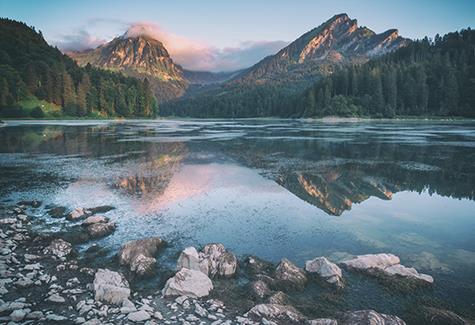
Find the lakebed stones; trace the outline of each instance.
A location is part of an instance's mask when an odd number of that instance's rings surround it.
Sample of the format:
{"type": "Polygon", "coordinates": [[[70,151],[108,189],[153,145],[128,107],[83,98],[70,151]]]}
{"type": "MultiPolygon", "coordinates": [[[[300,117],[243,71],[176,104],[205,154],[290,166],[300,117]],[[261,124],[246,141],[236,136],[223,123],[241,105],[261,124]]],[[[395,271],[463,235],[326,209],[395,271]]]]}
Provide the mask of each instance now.
{"type": "Polygon", "coordinates": [[[356,325],[354,324],[367,325],[377,324],[384,325],[404,325],[406,324],[403,320],[396,316],[391,315],[381,314],[373,310],[360,310],[350,312],[340,313],[338,317],[338,324],[341,325],[356,325]]]}
{"type": "Polygon", "coordinates": [[[154,257],[163,243],[163,240],[158,237],[152,237],[144,239],[131,241],[126,243],[122,246],[118,255],[120,264],[123,265],[128,265],[131,271],[139,275],[150,275],[154,273],[156,261],[154,257]]]}
{"type": "Polygon", "coordinates": [[[59,258],[64,258],[71,254],[72,250],[73,250],[72,245],[68,242],[62,239],[56,239],[51,242],[49,246],[48,246],[42,251],[46,254],[51,254],[59,258]]]}
{"type": "Polygon", "coordinates": [[[188,268],[183,268],[176,273],[174,277],[170,278],[166,283],[162,291],[163,296],[167,297],[170,296],[185,296],[195,298],[203,297],[208,295],[213,288],[212,282],[209,277],[200,271],[187,269],[188,268]]]}
{"type": "Polygon", "coordinates": [[[283,286],[292,288],[297,289],[303,289],[308,281],[307,277],[304,271],[285,258],[280,261],[275,271],[275,277],[283,286]]]}
{"type": "Polygon", "coordinates": [[[130,290],[129,285],[127,281],[124,276],[117,272],[111,271],[107,269],[100,269],[96,272],[93,284],[95,295],[95,301],[102,301],[118,305],[122,304],[124,300],[130,298],[130,290]]]}
{"type": "Polygon", "coordinates": [[[86,228],[89,235],[92,239],[97,239],[105,237],[111,234],[115,231],[116,227],[116,224],[112,222],[98,222],[100,223],[95,223],[91,224],[86,228]]]}
{"type": "Polygon", "coordinates": [[[325,257],[318,257],[312,260],[306,261],[305,269],[308,273],[315,274],[324,279],[328,283],[332,284],[338,288],[343,288],[344,286],[341,269],[335,264],[331,262],[325,257]]]}
{"type": "Polygon", "coordinates": [[[305,321],[305,317],[293,307],[289,305],[271,304],[259,304],[250,309],[245,315],[245,317],[248,317],[253,320],[258,321],[265,319],[269,321],[277,322],[279,324],[301,324],[305,321]]]}
{"type": "Polygon", "coordinates": [[[433,278],[429,275],[419,273],[413,268],[409,268],[402,265],[401,266],[399,257],[392,254],[368,254],[366,255],[360,255],[353,259],[343,261],[341,264],[348,268],[357,270],[371,274],[375,272],[380,272],[388,276],[399,276],[403,278],[414,280],[428,284],[433,284],[433,278]]]}
{"type": "Polygon", "coordinates": [[[236,272],[238,263],[236,258],[233,254],[226,250],[223,244],[217,244],[213,243],[205,246],[201,252],[199,252],[193,247],[189,247],[183,250],[177,262],[177,269],[185,268],[200,271],[211,278],[218,276],[226,277],[233,276],[236,272]]]}

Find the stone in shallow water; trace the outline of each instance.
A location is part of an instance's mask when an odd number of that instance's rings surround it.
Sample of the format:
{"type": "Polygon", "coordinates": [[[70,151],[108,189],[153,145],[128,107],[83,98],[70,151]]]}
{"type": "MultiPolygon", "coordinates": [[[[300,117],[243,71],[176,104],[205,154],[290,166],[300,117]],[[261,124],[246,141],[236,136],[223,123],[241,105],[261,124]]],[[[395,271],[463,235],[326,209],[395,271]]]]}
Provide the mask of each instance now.
{"type": "Polygon", "coordinates": [[[91,215],[92,213],[88,210],[84,208],[77,208],[75,209],[67,215],[66,219],[70,221],[76,221],[87,217],[91,215]]]}
{"type": "Polygon", "coordinates": [[[213,288],[212,281],[203,273],[199,271],[183,268],[176,273],[174,277],[170,278],[166,283],[164,288],[162,292],[165,297],[170,296],[186,296],[196,298],[207,296],[213,288]]]}
{"type": "Polygon", "coordinates": [[[156,261],[154,257],[163,243],[162,239],[158,237],[151,237],[145,239],[130,241],[124,244],[121,248],[118,255],[120,264],[123,265],[129,265],[131,271],[139,275],[150,275],[154,273],[156,261]]]}
{"type": "Polygon", "coordinates": [[[357,256],[356,258],[348,260],[342,262],[343,265],[351,269],[354,269],[370,273],[374,271],[379,271],[388,276],[394,276],[396,275],[408,279],[420,281],[426,283],[432,284],[434,280],[430,275],[422,274],[413,268],[409,268],[400,264],[400,258],[392,254],[368,254],[357,256]]]}
{"type": "Polygon", "coordinates": [[[301,324],[305,321],[305,317],[293,307],[289,305],[269,304],[260,304],[255,306],[245,314],[245,317],[248,317],[256,321],[260,321],[264,318],[278,323],[279,324],[301,324]]]}
{"type": "Polygon", "coordinates": [[[312,260],[306,261],[305,268],[307,272],[316,274],[327,282],[338,287],[339,288],[343,288],[344,286],[341,269],[335,264],[330,261],[324,257],[318,257],[312,260]]]}
{"type": "Polygon", "coordinates": [[[382,325],[404,325],[406,324],[403,320],[396,316],[391,315],[381,314],[373,310],[361,310],[355,311],[342,313],[338,315],[338,325],[371,325],[375,324],[382,325]]]}
{"type": "Polygon", "coordinates": [[[87,227],[87,231],[92,238],[95,239],[105,237],[111,234],[115,231],[116,227],[115,223],[109,222],[107,223],[96,223],[92,224],[87,227]]]}
{"type": "Polygon", "coordinates": [[[188,268],[188,269],[201,271],[200,266],[200,262],[198,252],[195,247],[186,247],[181,253],[177,262],[177,270],[180,270],[182,268],[188,268]]]}
{"type": "Polygon", "coordinates": [[[124,276],[117,272],[112,271],[107,269],[100,269],[95,273],[95,278],[93,284],[95,295],[95,301],[102,301],[114,304],[122,304],[124,300],[130,298],[130,292],[129,285],[127,281],[124,276]]]}
{"type": "Polygon", "coordinates": [[[199,254],[200,262],[200,268],[202,272],[203,272],[212,278],[217,275],[222,276],[230,276],[234,275],[237,269],[237,258],[231,253],[226,250],[223,244],[216,243],[206,245],[203,249],[199,254]]]}
{"type": "Polygon", "coordinates": [[[280,261],[277,267],[275,273],[275,278],[280,281],[284,283],[285,285],[289,285],[293,287],[298,289],[302,289],[305,285],[307,281],[307,277],[302,269],[299,268],[287,259],[285,258],[280,261]]]}
{"type": "Polygon", "coordinates": [[[93,224],[98,223],[105,223],[109,222],[109,218],[104,216],[99,216],[91,216],[85,219],[81,225],[86,227],[93,224]]]}

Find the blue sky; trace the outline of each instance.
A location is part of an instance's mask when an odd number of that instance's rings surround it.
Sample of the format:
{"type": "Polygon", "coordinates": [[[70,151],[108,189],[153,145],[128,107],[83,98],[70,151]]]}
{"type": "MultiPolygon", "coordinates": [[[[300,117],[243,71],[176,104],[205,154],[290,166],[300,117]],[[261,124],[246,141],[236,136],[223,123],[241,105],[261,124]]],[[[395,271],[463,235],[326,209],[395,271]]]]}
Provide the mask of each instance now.
{"type": "Polygon", "coordinates": [[[41,30],[48,41],[61,47],[85,45],[93,46],[124,33],[131,24],[141,22],[158,25],[163,35],[172,35],[169,41],[182,41],[194,44],[194,49],[205,48],[212,49],[214,55],[239,56],[239,50],[244,48],[250,61],[272,53],[278,48],[325,21],[335,14],[345,12],[359,23],[379,33],[391,28],[397,28],[404,37],[419,38],[475,26],[475,0],[446,0],[390,1],[362,0],[357,1],[281,0],[245,0],[235,1],[213,0],[177,0],[173,1],[149,0],[124,1],[120,0],[99,0],[66,1],[52,0],[36,1],[18,0],[12,1],[0,0],[0,16],[21,20],[41,30]],[[254,56],[253,52],[256,45],[259,49],[254,56]]]}

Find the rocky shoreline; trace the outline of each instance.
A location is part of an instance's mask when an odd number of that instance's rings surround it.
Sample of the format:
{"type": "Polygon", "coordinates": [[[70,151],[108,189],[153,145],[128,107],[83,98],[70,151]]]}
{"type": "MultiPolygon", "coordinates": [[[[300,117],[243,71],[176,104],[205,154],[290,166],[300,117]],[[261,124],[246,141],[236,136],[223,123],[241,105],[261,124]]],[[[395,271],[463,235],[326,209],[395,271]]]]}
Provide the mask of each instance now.
{"type": "MultiPolygon", "coordinates": [[[[155,295],[145,294],[131,288],[127,274],[139,277],[149,277],[154,275],[156,259],[164,240],[157,237],[145,238],[124,243],[117,255],[120,264],[130,271],[125,274],[106,268],[91,268],[78,258],[79,254],[71,243],[63,238],[59,238],[33,231],[31,226],[34,222],[33,211],[42,205],[40,201],[23,201],[14,206],[4,207],[0,219],[0,322],[11,324],[144,324],[148,325],[161,324],[317,324],[406,324],[403,320],[396,316],[382,314],[372,310],[347,311],[337,313],[330,318],[310,319],[293,306],[287,297],[288,292],[303,290],[310,281],[317,281],[319,285],[328,286],[336,291],[345,289],[345,278],[340,266],[349,271],[361,272],[370,276],[382,276],[420,286],[432,285],[435,279],[412,268],[401,265],[398,257],[391,254],[362,255],[342,262],[338,265],[323,257],[318,257],[307,262],[303,270],[284,258],[277,266],[255,257],[247,257],[241,261],[221,244],[211,243],[199,250],[194,247],[186,247],[179,256],[175,275],[169,278],[163,288],[157,288],[155,295]],[[250,274],[249,293],[255,303],[254,307],[242,312],[227,308],[222,301],[208,297],[218,279],[223,281],[236,275],[241,270],[250,274]]],[[[66,219],[80,224],[85,240],[92,240],[110,235],[118,226],[100,213],[108,211],[113,207],[100,207],[92,209],[78,208],[67,214],[65,208],[49,208],[49,214],[53,217],[66,219]]],[[[453,324],[464,324],[465,320],[449,311],[427,309],[429,313],[453,324]]]]}

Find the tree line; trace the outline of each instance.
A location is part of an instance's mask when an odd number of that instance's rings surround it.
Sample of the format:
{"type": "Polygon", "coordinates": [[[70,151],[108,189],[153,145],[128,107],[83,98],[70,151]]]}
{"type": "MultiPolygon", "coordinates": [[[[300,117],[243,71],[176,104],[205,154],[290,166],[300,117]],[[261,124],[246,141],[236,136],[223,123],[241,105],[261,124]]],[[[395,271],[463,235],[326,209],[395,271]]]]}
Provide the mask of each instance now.
{"type": "Polygon", "coordinates": [[[371,60],[364,64],[335,67],[333,73],[320,77],[313,85],[282,80],[277,83],[269,83],[261,85],[235,85],[229,83],[203,93],[166,104],[162,111],[164,115],[192,116],[197,117],[255,117],[266,116],[295,117],[350,116],[390,117],[403,116],[452,116],[475,117],[475,31],[468,29],[458,32],[450,33],[442,37],[437,35],[433,40],[426,38],[412,42],[407,46],[389,54],[371,60]]]}
{"type": "Polygon", "coordinates": [[[342,68],[305,91],[299,99],[297,115],[308,117],[331,115],[391,117],[398,116],[456,116],[475,117],[475,31],[469,29],[459,32],[450,33],[442,37],[437,34],[433,41],[425,38],[378,59],[372,60],[362,65],[342,68]]]}
{"type": "Polygon", "coordinates": [[[1,18],[0,23],[0,115],[6,117],[22,117],[26,116],[41,117],[45,115],[44,109],[40,106],[27,110],[21,106],[21,101],[32,98],[46,101],[61,107],[61,111],[55,113],[61,116],[85,116],[108,117],[116,116],[131,117],[148,117],[155,116],[159,110],[148,80],[141,80],[123,76],[122,74],[98,69],[88,66],[82,69],[71,59],[56,48],[49,46],[44,39],[41,33],[23,23],[8,19],[1,18]]]}

